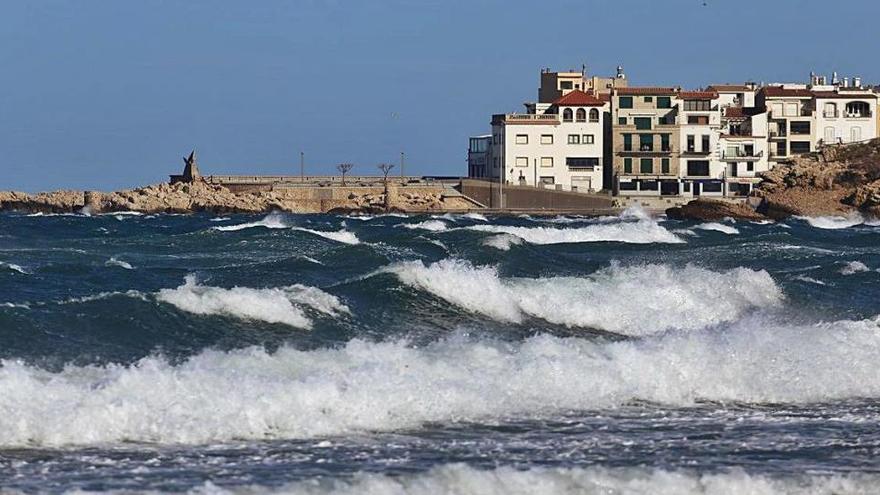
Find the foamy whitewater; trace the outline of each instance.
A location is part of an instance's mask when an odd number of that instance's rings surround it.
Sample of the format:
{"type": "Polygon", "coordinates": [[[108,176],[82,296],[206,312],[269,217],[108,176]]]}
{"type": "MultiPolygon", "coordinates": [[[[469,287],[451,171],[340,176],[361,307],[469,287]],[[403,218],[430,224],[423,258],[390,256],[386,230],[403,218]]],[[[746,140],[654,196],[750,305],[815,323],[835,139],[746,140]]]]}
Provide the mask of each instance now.
{"type": "Polygon", "coordinates": [[[487,217],[478,213],[424,216],[245,215],[213,216],[0,215],[0,483],[0,492],[500,494],[536,493],[707,494],[774,493],[855,494],[877,492],[880,423],[880,230],[863,222],[837,229],[848,220],[793,219],[777,223],[674,221],[633,209],[615,217],[487,217]]]}

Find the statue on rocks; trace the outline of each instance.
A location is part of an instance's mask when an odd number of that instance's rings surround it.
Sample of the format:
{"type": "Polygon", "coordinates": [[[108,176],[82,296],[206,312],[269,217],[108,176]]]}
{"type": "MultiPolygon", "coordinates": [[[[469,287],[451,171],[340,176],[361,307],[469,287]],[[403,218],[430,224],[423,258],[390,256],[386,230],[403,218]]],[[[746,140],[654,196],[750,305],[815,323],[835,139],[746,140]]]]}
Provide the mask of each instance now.
{"type": "Polygon", "coordinates": [[[185,166],[182,175],[170,175],[170,183],[174,184],[179,182],[192,183],[196,181],[201,177],[198,168],[195,151],[193,149],[188,157],[184,157],[183,159],[185,166]]]}

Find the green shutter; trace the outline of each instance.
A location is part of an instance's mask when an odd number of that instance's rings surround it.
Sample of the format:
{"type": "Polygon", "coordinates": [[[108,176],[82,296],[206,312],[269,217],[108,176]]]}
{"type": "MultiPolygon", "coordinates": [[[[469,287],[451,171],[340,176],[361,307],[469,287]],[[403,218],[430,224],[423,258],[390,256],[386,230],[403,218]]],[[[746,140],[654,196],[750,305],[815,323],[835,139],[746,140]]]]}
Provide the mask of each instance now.
{"type": "Polygon", "coordinates": [[[671,108],[671,98],[667,96],[662,96],[664,97],[658,97],[657,100],[657,108],[671,108]]]}
{"type": "Polygon", "coordinates": [[[653,134],[639,134],[639,151],[653,151],[653,134]]]}
{"type": "Polygon", "coordinates": [[[648,117],[635,117],[634,120],[635,125],[638,130],[649,130],[652,128],[651,123],[652,118],[648,117]]]}
{"type": "Polygon", "coordinates": [[[663,158],[661,161],[661,172],[664,174],[669,174],[670,172],[670,160],[667,158],[663,158]]]}
{"type": "Polygon", "coordinates": [[[623,134],[624,147],[624,151],[632,151],[632,135],[630,134],[623,134]]]}
{"type": "Polygon", "coordinates": [[[630,158],[624,158],[624,173],[627,174],[631,174],[632,172],[632,159],[630,158]]]}
{"type": "Polygon", "coordinates": [[[640,173],[645,174],[653,174],[653,159],[649,158],[642,158],[640,161],[640,173]]]}
{"type": "Polygon", "coordinates": [[[619,125],[627,125],[627,117],[619,117],[618,121],[619,125]]]}
{"type": "Polygon", "coordinates": [[[633,108],[633,101],[632,97],[626,96],[622,96],[620,97],[619,98],[619,108],[633,108]]]}

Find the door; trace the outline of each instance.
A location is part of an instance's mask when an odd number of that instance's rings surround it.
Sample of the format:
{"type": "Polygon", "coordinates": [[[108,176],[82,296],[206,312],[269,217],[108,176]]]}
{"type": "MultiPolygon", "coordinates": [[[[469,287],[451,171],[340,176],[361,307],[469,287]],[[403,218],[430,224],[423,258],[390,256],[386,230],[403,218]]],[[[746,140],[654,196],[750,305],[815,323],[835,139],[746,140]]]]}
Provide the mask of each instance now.
{"type": "Polygon", "coordinates": [[[571,190],[579,192],[587,192],[591,190],[591,177],[571,177],[571,190]]]}
{"type": "Polygon", "coordinates": [[[728,176],[731,177],[737,177],[738,175],[738,163],[736,162],[732,162],[728,164],[728,176]]]}
{"type": "Polygon", "coordinates": [[[861,141],[861,131],[860,127],[853,127],[851,130],[851,142],[856,142],[861,141]]]}
{"type": "Polygon", "coordinates": [[[834,127],[829,126],[824,129],[824,138],[823,140],[826,145],[834,144],[835,142],[834,131],[834,127]]]}

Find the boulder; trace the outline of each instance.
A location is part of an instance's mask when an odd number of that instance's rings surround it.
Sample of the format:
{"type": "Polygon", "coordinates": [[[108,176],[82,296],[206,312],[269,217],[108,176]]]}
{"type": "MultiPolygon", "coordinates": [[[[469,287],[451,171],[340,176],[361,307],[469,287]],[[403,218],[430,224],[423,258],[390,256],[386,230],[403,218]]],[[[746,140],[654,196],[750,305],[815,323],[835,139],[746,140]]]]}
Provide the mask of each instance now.
{"type": "Polygon", "coordinates": [[[666,213],[669,218],[705,221],[719,221],[725,218],[732,218],[748,220],[762,220],[767,218],[757,212],[747,205],[743,203],[705,199],[700,198],[692,201],[682,206],[667,209],[666,213]]]}

